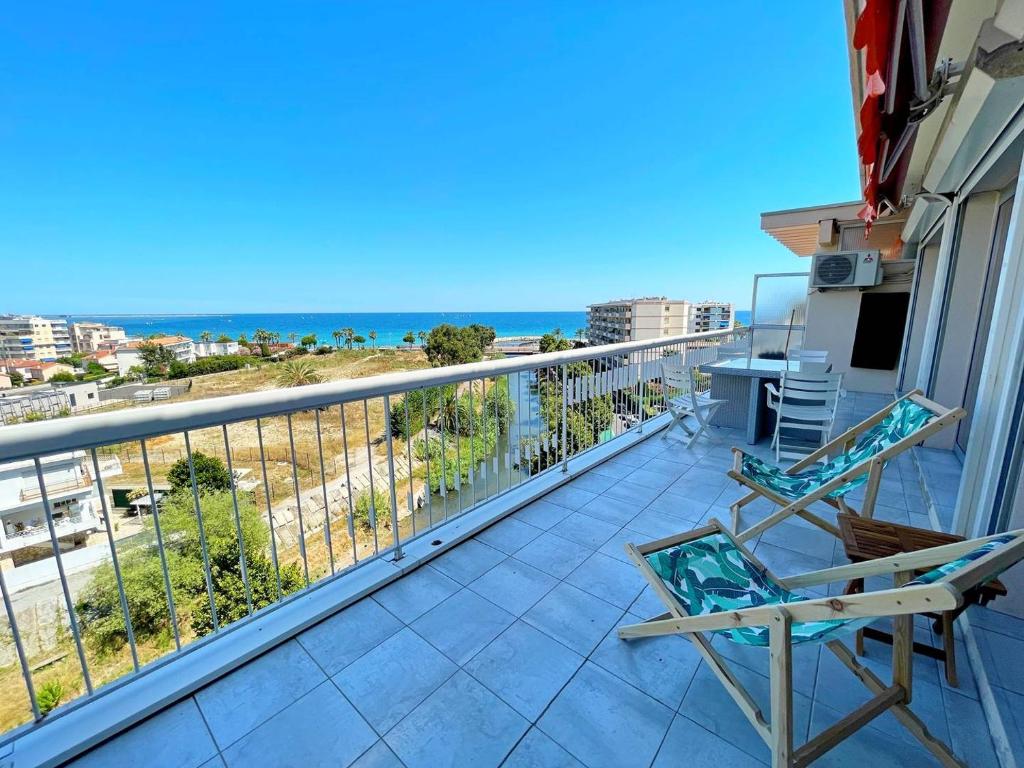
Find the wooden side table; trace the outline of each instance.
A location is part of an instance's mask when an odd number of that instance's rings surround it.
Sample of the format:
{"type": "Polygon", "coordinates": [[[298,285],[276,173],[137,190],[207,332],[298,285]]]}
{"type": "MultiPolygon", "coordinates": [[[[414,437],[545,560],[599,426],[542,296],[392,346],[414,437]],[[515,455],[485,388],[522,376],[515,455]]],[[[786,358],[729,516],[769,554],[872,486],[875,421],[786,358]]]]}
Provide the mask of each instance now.
{"type": "MultiPolygon", "coordinates": [[[[837,517],[846,556],[852,562],[860,562],[962,541],[964,537],[842,513],[837,517]]],[[[956,618],[972,604],[985,605],[997,597],[1007,595],[1007,590],[1001,582],[995,580],[964,593],[964,604],[956,610],[925,614],[933,619],[933,630],[943,637],[943,649],[937,649],[928,644],[915,642],[913,651],[944,662],[946,679],[951,686],[958,687],[953,624],[956,618]]],[[[892,634],[867,626],[856,635],[856,651],[859,656],[864,654],[863,636],[892,644],[892,634]]],[[[864,579],[854,579],[849,582],[845,590],[846,594],[864,592],[864,579]]],[[[917,571],[918,576],[929,569],[917,571]]]]}

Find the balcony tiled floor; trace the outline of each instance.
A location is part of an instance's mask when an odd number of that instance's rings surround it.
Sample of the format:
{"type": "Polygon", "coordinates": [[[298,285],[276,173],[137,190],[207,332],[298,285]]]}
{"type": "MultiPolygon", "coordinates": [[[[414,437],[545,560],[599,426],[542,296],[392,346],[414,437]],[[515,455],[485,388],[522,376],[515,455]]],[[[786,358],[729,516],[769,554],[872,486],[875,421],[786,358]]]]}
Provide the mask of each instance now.
{"type": "MultiPolygon", "coordinates": [[[[74,762],[75,766],[393,766],[436,768],[443,766],[758,766],[768,761],[767,749],[688,641],[677,637],[622,643],[613,630],[664,611],[623,553],[623,541],[640,542],[690,528],[713,517],[728,520],[728,505],[740,492],[724,475],[737,434],[723,434],[722,443],[685,450],[675,441],[653,437],[527,507],[427,565],[279,647],[74,762]]],[[[960,690],[946,686],[937,661],[915,656],[915,711],[972,766],[997,766],[976,689],[964,658],[960,690]]],[[[802,645],[794,655],[796,738],[802,742],[866,699],[868,691],[826,651],[802,645]]],[[[825,766],[925,766],[931,759],[887,714],[819,760],[825,766]]],[[[770,530],[756,544],[755,553],[782,576],[843,561],[840,545],[828,535],[799,521],[770,530]]],[[[882,514],[906,522],[925,523],[915,467],[902,459],[887,469],[882,514]]],[[[768,652],[715,639],[715,646],[734,663],[738,674],[767,711],[768,652]]],[[[1024,676],[1002,665],[1006,709],[1024,723],[1024,676]]],[[[1018,658],[1024,651],[1024,630],[1005,625],[988,652],[1018,658]]],[[[869,642],[866,663],[888,676],[889,648],[869,642]]],[[[853,400],[845,417],[858,419],[872,404],[853,400]]],[[[754,504],[749,514],[763,517],[771,506],[754,504]]],[[[933,638],[922,620],[918,638],[933,638]]]]}

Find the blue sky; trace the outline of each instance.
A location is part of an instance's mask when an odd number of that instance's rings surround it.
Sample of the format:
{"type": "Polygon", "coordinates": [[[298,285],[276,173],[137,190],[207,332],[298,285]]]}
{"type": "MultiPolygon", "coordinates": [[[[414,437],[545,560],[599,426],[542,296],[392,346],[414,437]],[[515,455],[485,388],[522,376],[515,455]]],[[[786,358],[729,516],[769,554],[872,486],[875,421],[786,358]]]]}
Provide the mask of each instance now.
{"type": "Polygon", "coordinates": [[[759,212],[859,197],[841,3],[835,2],[394,2],[209,3],[13,3],[0,20],[0,260],[16,266],[17,280],[0,283],[0,312],[201,312],[581,309],[589,302],[636,294],[726,298],[748,307],[752,273],[807,268],[759,229],[759,212]]]}

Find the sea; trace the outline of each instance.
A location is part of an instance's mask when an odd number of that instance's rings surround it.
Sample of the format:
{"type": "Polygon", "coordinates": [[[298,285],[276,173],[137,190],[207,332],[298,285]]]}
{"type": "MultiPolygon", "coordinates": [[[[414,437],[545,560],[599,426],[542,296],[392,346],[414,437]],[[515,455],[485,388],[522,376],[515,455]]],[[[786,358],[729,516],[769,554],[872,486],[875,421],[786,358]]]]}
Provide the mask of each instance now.
{"type": "MultiPolygon", "coordinates": [[[[552,311],[548,312],[417,312],[395,313],[312,313],[218,314],[74,315],[66,316],[69,322],[93,321],[122,327],[128,335],[142,337],[154,334],[183,335],[196,339],[206,330],[216,338],[224,333],[234,339],[244,333],[249,339],[257,328],[278,333],[283,341],[287,341],[291,333],[300,337],[314,333],[321,343],[333,344],[332,331],[347,327],[353,328],[357,334],[368,338],[369,330],[377,331],[377,346],[398,346],[407,332],[429,331],[440,324],[466,325],[476,323],[493,327],[498,337],[537,336],[559,328],[565,336],[573,337],[578,329],[586,329],[586,311],[552,311]]],[[[750,311],[736,310],[736,320],[749,325],[750,311]]]]}

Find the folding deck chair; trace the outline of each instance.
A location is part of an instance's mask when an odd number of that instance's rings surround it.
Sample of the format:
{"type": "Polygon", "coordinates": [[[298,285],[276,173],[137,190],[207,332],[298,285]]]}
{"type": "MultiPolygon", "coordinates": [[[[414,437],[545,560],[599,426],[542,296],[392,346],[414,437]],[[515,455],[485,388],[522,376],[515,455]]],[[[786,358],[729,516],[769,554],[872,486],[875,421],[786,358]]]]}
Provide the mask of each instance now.
{"type": "Polygon", "coordinates": [[[948,409],[925,398],[919,390],[914,390],[832,440],[785,470],[770,464],[737,448],[733,448],[735,466],[727,472],[729,477],[752,490],[731,506],[733,531],[740,542],[748,540],[794,514],[839,537],[838,527],[807,509],[814,503],[820,501],[840,511],[872,518],[878,494],[883,470],[888,461],[962,418],[966,413],[963,408],[948,409]],[[738,530],[741,508],[763,496],[782,508],[743,531],[738,530]],[[866,484],[864,498],[859,511],[851,507],[846,500],[848,493],[866,484]]]}
{"type": "Polygon", "coordinates": [[[661,365],[662,383],[665,393],[665,403],[673,418],[668,428],[663,432],[662,439],[666,439],[671,431],[678,425],[686,434],[685,447],[690,447],[702,434],[712,439],[706,432],[711,416],[727,401],[712,399],[709,392],[698,393],[693,367],[679,363],[663,362],[661,365]],[[697,423],[696,429],[691,428],[684,420],[691,416],[697,423]]]}
{"type": "Polygon", "coordinates": [[[830,440],[839,400],[847,395],[842,389],[842,373],[809,373],[801,371],[783,371],[778,388],[771,382],[765,384],[768,408],[775,412],[775,425],[772,444],[777,462],[780,458],[801,459],[830,440]],[[807,437],[808,433],[814,434],[813,440],[807,437]]]}
{"type": "Polygon", "coordinates": [[[619,638],[629,639],[678,634],[690,640],[770,749],[774,768],[807,765],[889,709],[901,723],[943,766],[964,766],[947,745],[931,734],[925,724],[911,711],[914,614],[955,608],[962,603],[964,592],[993,578],[1024,558],[1024,530],[778,579],[714,518],[707,527],[640,546],[627,543],[626,551],[669,610],[643,623],[620,627],[619,638]],[[792,646],[807,643],[823,643],[875,696],[800,747],[794,746],[793,727],[792,646]],[[721,634],[734,643],[770,649],[770,721],[766,718],[704,633],[721,634]],[[860,663],[841,638],[884,616],[893,618],[894,637],[891,684],[887,684],[860,663]],[[807,598],[793,589],[890,573],[893,577],[895,588],[840,597],[807,598]],[[914,579],[914,572],[934,568],[914,579]]]}

